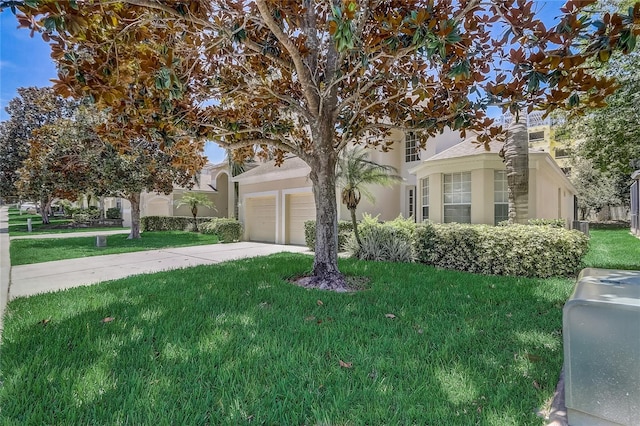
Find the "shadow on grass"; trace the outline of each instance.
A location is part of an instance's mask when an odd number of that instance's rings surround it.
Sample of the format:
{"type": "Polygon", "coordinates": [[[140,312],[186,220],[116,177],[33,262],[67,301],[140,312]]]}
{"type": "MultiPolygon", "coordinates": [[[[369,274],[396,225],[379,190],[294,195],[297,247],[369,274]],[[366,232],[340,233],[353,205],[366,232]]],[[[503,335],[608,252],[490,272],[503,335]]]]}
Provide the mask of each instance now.
{"type": "Polygon", "coordinates": [[[281,254],[263,258],[142,276],[84,288],[11,301],[6,319],[1,356],[0,418],[7,424],[76,423],[107,424],[234,424],[250,422],[272,424],[541,424],[534,411],[553,394],[562,362],[561,335],[561,308],[572,286],[569,280],[540,280],[479,276],[435,269],[421,265],[342,261],[341,268],[346,274],[371,277],[370,289],[356,293],[340,294],[302,289],[283,280],[309,271],[312,259],[302,255],[281,254]]]}

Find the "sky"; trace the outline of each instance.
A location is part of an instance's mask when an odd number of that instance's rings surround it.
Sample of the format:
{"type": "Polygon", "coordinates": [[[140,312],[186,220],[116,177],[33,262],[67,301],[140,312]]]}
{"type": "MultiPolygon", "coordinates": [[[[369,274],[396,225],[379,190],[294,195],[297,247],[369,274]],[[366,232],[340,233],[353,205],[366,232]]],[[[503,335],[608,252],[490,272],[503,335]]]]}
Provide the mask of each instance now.
{"type": "MultiPolygon", "coordinates": [[[[17,29],[17,21],[14,15],[7,9],[0,13],[0,121],[8,119],[5,108],[9,101],[17,95],[16,88],[21,87],[28,87],[33,86],[42,87],[51,85],[50,79],[57,77],[56,69],[50,57],[50,51],[48,46],[37,34],[31,39],[30,31],[25,29],[17,29]]],[[[559,8],[564,4],[564,0],[536,1],[536,5],[547,25],[554,22],[553,18],[559,14],[559,8]]],[[[209,162],[216,163],[223,161],[225,152],[214,143],[207,143],[205,149],[209,162]]]]}

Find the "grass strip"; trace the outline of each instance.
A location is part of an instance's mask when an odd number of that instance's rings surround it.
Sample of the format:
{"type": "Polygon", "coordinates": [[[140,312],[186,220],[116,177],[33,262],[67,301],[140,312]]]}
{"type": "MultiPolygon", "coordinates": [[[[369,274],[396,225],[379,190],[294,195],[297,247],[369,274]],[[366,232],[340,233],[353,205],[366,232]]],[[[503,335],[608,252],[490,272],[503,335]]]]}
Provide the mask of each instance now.
{"type": "Polygon", "coordinates": [[[611,269],[640,270],[640,240],[631,234],[629,229],[612,229],[610,230],[598,229],[590,231],[590,249],[585,257],[584,262],[586,266],[591,267],[611,269]]]}
{"type": "Polygon", "coordinates": [[[107,235],[107,247],[96,247],[96,237],[85,237],[11,240],[10,245],[10,256],[12,265],[21,265],[51,261],[109,254],[117,254],[164,248],[214,244],[218,242],[217,236],[181,231],[159,231],[155,232],[143,232],[142,238],[133,240],[127,239],[127,234],[107,235]]]}
{"type": "Polygon", "coordinates": [[[535,413],[553,395],[562,363],[562,307],[573,286],[572,280],[481,276],[432,268],[422,265],[340,260],[340,269],[348,275],[369,277],[368,289],[356,293],[338,294],[300,288],[285,280],[309,272],[313,260],[305,255],[284,254],[141,276],[9,302],[0,354],[0,423],[5,424],[327,424],[433,424],[542,425],[535,413]]]}

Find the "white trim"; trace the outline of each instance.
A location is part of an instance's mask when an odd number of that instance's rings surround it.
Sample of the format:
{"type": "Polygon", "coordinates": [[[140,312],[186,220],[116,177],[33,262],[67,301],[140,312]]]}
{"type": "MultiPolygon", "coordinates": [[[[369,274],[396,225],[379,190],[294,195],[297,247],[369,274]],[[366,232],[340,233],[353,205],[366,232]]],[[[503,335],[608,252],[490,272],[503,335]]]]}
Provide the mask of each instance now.
{"type": "Polygon", "coordinates": [[[215,176],[213,179],[213,182],[216,182],[218,178],[221,174],[226,174],[228,177],[230,181],[231,177],[231,176],[229,172],[225,170],[220,170],[215,176]]]}
{"type": "Polygon", "coordinates": [[[264,182],[290,179],[302,177],[308,177],[310,173],[310,166],[306,165],[300,167],[286,170],[282,170],[274,166],[275,170],[251,176],[242,177],[242,174],[232,178],[231,181],[235,182],[239,182],[243,184],[263,183],[264,182]]]}
{"type": "MultiPolygon", "coordinates": [[[[279,198],[280,196],[280,191],[275,190],[271,191],[267,191],[248,193],[241,196],[241,203],[240,209],[241,215],[240,219],[241,223],[246,224],[246,206],[247,199],[264,197],[268,197],[275,196],[275,233],[274,240],[276,244],[281,244],[280,231],[280,222],[278,219],[279,215],[281,215],[279,198]]],[[[246,225],[245,226],[245,232],[246,230],[246,225]]]]}

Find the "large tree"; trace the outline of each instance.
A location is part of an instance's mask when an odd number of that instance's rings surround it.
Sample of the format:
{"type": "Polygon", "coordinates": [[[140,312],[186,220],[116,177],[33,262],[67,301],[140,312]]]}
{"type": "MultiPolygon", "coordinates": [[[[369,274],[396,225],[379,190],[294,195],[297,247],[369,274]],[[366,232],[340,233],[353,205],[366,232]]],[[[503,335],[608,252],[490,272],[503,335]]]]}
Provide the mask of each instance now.
{"type": "Polygon", "coordinates": [[[283,160],[285,151],[295,154],[309,165],[318,218],[313,280],[320,288],[336,288],[346,284],[337,267],[337,217],[335,169],[339,154],[350,142],[388,150],[390,130],[418,131],[422,143],[446,127],[475,131],[480,144],[502,133],[485,114],[487,104],[499,102],[513,113],[538,106],[548,110],[566,106],[603,105],[603,99],[614,90],[611,80],[591,74],[586,68],[587,58],[617,49],[632,51],[640,22],[640,3],[629,16],[608,15],[593,21],[582,13],[593,1],[567,1],[558,25],[552,30],[535,17],[531,0],[499,0],[485,3],[479,0],[327,1],[258,0],[178,1],[127,0],[122,2],[31,0],[20,6],[20,24],[43,32],[44,39],[52,41],[52,54],[60,69],[56,91],[77,96],[87,95],[111,108],[139,129],[177,126],[186,135],[206,135],[227,148],[240,150],[249,157],[254,151],[283,160]],[[161,105],[135,103],[140,99],[130,91],[133,86],[138,92],[164,90],[168,95],[161,105]],[[185,104],[182,115],[166,114],[176,101],[185,104]],[[156,108],[155,120],[149,120],[151,110],[156,108]]]}
{"type": "Polygon", "coordinates": [[[50,88],[43,88],[30,87],[17,89],[18,95],[9,102],[6,110],[10,118],[0,124],[0,197],[14,196],[18,195],[16,184],[19,179],[18,171],[29,156],[30,142],[34,131],[44,126],[54,124],[59,120],[73,115],[76,106],[75,102],[68,101],[58,95],[50,88]]]}

